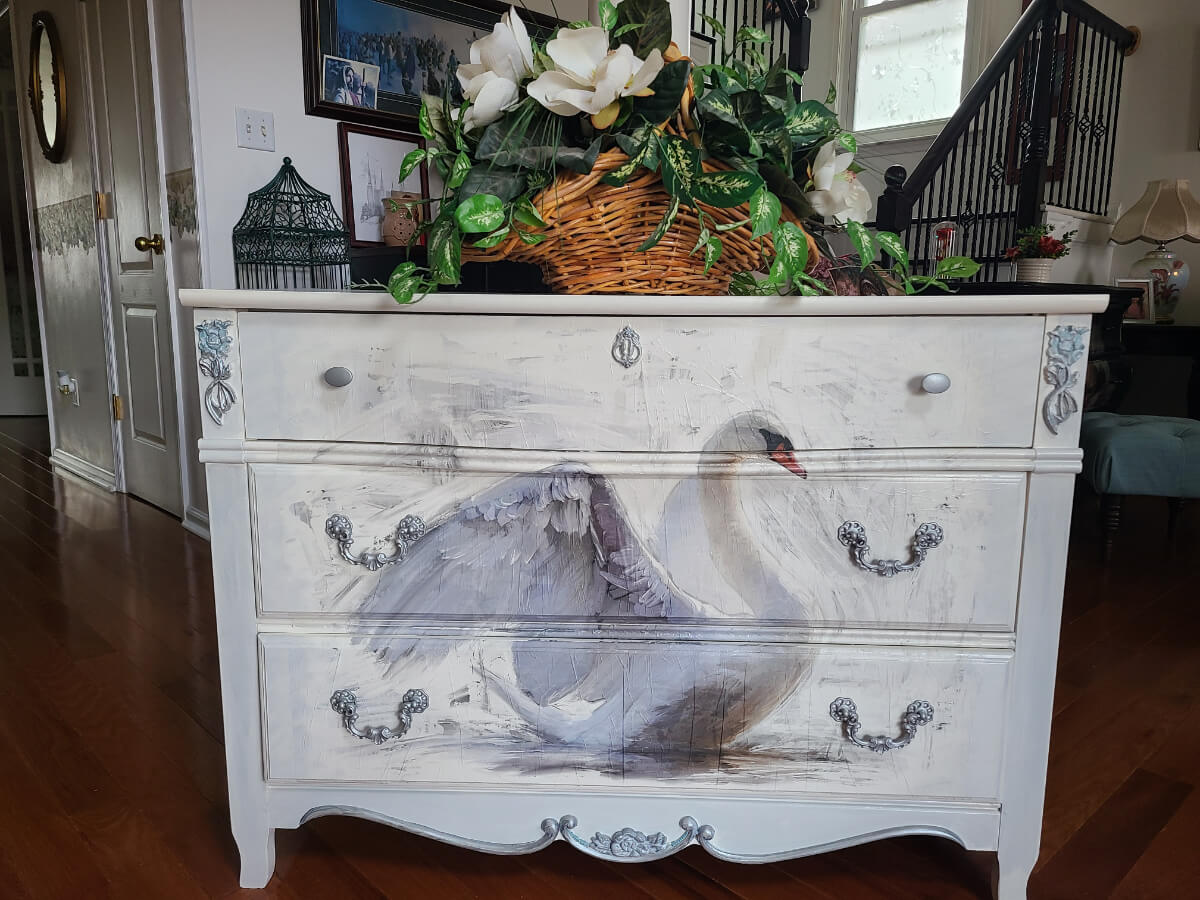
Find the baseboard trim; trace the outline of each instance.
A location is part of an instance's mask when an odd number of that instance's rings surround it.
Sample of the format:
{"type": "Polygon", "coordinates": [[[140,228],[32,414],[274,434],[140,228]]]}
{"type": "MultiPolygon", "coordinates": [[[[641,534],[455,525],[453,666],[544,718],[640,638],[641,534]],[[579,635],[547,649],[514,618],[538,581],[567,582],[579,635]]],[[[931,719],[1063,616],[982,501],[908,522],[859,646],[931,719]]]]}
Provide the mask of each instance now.
{"type": "Polygon", "coordinates": [[[54,448],[51,453],[51,464],[55,471],[73,476],[95,486],[100,487],[110,492],[116,492],[116,478],[115,474],[67,452],[59,448],[54,448]]]}
{"type": "Polygon", "coordinates": [[[210,540],[210,532],[209,528],[210,522],[207,512],[193,506],[188,506],[181,524],[188,531],[205,540],[210,540]]]}

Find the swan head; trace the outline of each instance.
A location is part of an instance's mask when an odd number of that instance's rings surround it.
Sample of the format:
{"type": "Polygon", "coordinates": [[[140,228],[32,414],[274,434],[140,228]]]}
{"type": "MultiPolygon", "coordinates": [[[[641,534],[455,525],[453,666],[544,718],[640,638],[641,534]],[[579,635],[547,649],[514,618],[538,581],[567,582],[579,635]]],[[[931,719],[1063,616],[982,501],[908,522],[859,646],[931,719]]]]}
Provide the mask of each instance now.
{"type": "Polygon", "coordinates": [[[736,415],[710,437],[703,448],[706,453],[729,453],[741,455],[764,455],[798,477],[807,478],[807,472],[796,458],[794,445],[784,429],[769,414],[759,411],[752,411],[736,415]]]}

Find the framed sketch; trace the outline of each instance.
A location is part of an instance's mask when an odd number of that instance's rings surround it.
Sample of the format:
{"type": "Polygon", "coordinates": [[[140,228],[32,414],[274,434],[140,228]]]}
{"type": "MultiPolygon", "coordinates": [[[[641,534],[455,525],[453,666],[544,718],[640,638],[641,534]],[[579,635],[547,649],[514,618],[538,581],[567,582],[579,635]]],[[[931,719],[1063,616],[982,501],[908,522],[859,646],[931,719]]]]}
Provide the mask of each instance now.
{"type": "Polygon", "coordinates": [[[1116,287],[1127,288],[1136,288],[1141,292],[1130,304],[1125,313],[1123,319],[1125,323],[1150,324],[1155,323],[1155,280],[1150,278],[1118,278],[1115,282],[1116,287]]]}
{"type": "MultiPolygon", "coordinates": [[[[453,104],[462,103],[461,87],[455,75],[459,62],[468,62],[471,43],[490,33],[509,5],[491,0],[434,0],[301,0],[306,113],[387,127],[410,127],[415,125],[423,92],[440,96],[448,85],[453,104]]],[[[545,41],[560,23],[556,19],[521,9],[519,13],[534,40],[545,41]]]]}
{"type": "Polygon", "coordinates": [[[398,177],[403,159],[412,150],[425,147],[425,140],[420,134],[388,130],[342,122],[338,127],[343,203],[343,217],[350,234],[352,246],[377,246],[385,243],[382,231],[384,217],[388,210],[386,201],[395,193],[407,193],[408,199],[429,197],[429,182],[427,166],[423,163],[402,181],[398,177]]]}

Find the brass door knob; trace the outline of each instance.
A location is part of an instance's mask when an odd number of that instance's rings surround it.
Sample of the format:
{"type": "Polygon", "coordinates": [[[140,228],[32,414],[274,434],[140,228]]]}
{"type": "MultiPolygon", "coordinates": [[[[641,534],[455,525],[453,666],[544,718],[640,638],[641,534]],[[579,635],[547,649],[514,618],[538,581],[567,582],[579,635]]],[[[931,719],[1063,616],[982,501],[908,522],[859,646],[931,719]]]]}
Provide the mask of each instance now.
{"type": "Polygon", "coordinates": [[[164,239],[162,235],[156,233],[150,237],[142,236],[137,237],[134,242],[135,248],[140,252],[152,252],[156,255],[163,255],[165,247],[164,239]]]}

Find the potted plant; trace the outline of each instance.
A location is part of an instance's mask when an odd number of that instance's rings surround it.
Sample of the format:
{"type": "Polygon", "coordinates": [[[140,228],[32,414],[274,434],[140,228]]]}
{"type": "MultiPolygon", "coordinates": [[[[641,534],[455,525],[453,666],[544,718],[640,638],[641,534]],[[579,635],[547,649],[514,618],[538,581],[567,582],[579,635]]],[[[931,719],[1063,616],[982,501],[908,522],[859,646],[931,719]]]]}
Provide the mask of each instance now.
{"type": "Polygon", "coordinates": [[[465,102],[454,109],[448,88],[441,97],[424,96],[418,123],[428,145],[407,155],[399,178],[426,161],[441,174],[445,189],[419,231],[428,235],[428,268],[409,262],[396,267],[387,287],[399,302],[410,302],[438,286],[458,284],[463,260],[515,259],[538,263],[550,288],[567,293],[733,294],[832,294],[825,230],[845,230],[857,251],[859,268],[869,268],[881,250],[894,261],[893,289],[915,291],[974,274],[979,266],[961,257],[943,261],[935,274],[912,274],[901,239],[889,233],[873,234],[860,223],[870,212],[871,196],[857,178],[856,143],[824,101],[796,99],[800,77],[780,59],[770,63],[758,48],[771,40],[763,30],[744,26],[728,42],[721,22],[705,17],[727,46],[719,63],[695,66],[670,40],[671,21],[668,0],[599,0],[599,24],[578,21],[559,29],[543,45],[531,39],[515,8],[510,10],[456,70],[465,102]]]}
{"type": "Polygon", "coordinates": [[[1069,254],[1071,244],[1078,231],[1068,231],[1055,239],[1052,226],[1043,224],[1029,227],[1017,232],[1017,243],[1006,251],[1006,258],[1015,263],[1015,281],[1020,282],[1031,282],[1042,283],[1049,282],[1054,261],[1069,254]]]}

